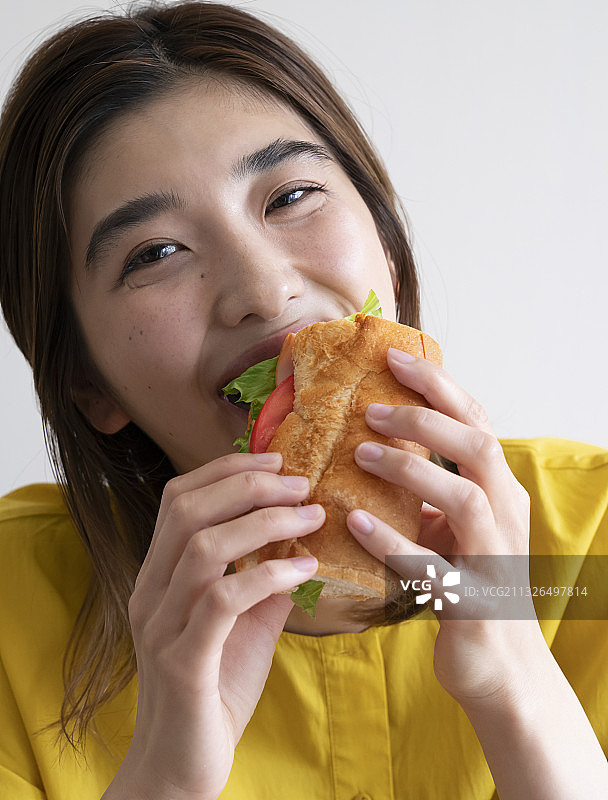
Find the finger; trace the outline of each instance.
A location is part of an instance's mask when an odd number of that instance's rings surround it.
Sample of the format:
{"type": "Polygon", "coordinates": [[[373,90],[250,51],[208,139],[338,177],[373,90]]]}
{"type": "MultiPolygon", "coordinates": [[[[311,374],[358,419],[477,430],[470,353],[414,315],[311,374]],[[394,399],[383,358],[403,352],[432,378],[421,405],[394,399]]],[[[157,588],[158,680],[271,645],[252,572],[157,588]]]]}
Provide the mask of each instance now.
{"type": "Polygon", "coordinates": [[[436,510],[431,513],[425,510],[423,505],[421,520],[420,533],[416,542],[421,546],[431,550],[447,558],[451,557],[454,551],[455,540],[454,535],[449,526],[443,512],[436,510]]]}
{"type": "Polygon", "coordinates": [[[279,505],[292,506],[303,501],[309,493],[308,479],[302,477],[284,476],[258,471],[248,471],[232,475],[208,486],[178,495],[174,498],[167,510],[153,549],[147,555],[137,580],[143,580],[150,570],[150,564],[154,561],[155,578],[154,583],[157,589],[167,584],[189,538],[198,531],[241,515],[256,507],[275,506],[279,505]]]}
{"type": "Polygon", "coordinates": [[[167,512],[174,500],[181,495],[212,484],[241,472],[257,470],[277,473],[282,465],[282,454],[274,453],[255,454],[247,453],[233,453],[214,460],[196,469],[178,476],[169,481],[166,485],[163,492],[154,533],[147,554],[150,558],[155,548],[159,532],[162,528],[167,512]]]}
{"type": "Polygon", "coordinates": [[[407,539],[381,520],[368,512],[358,509],[349,514],[346,521],[349,529],[362,546],[378,559],[383,562],[401,577],[408,579],[422,581],[430,581],[435,591],[435,595],[441,595],[435,589],[441,584],[443,576],[454,569],[447,559],[431,550],[407,539]],[[432,565],[432,570],[427,569],[432,565]],[[434,581],[438,586],[433,586],[434,581]]]}
{"type": "Polygon", "coordinates": [[[172,628],[178,631],[185,625],[192,609],[198,600],[211,585],[222,577],[228,564],[269,543],[288,538],[298,538],[309,534],[321,527],[325,519],[325,512],[321,506],[315,504],[293,508],[266,508],[255,511],[245,517],[201,531],[190,538],[174,571],[163,604],[163,613],[172,628]]]}
{"type": "Polygon", "coordinates": [[[407,489],[443,512],[462,552],[479,554],[497,552],[498,538],[494,517],[487,496],[476,483],[446,470],[424,458],[413,453],[372,442],[365,442],[355,450],[355,461],[361,468],[394,484],[407,489]]]}
{"type": "Polygon", "coordinates": [[[244,453],[234,453],[216,459],[196,469],[175,478],[168,482],[165,488],[159,512],[158,520],[161,525],[168,508],[176,497],[203,487],[209,486],[231,476],[248,471],[262,471],[278,473],[282,464],[282,457],[280,453],[264,453],[260,454],[244,453]]]}
{"type": "Polygon", "coordinates": [[[423,501],[421,509],[421,514],[423,519],[426,518],[430,520],[433,520],[437,518],[443,518],[444,516],[443,512],[425,501],[423,501]]]}
{"type": "Polygon", "coordinates": [[[312,577],[318,569],[318,561],[313,557],[308,556],[289,559],[282,559],[266,561],[248,570],[223,577],[214,583],[196,606],[182,634],[193,642],[193,668],[203,667],[209,656],[220,652],[239,615],[250,609],[271,595],[289,591],[312,577]]]}
{"type": "MultiPolygon", "coordinates": [[[[484,587],[497,586],[525,587],[528,583],[528,559],[498,561],[493,557],[488,559],[484,554],[437,554],[432,549],[410,541],[375,516],[363,510],[355,510],[347,516],[347,525],[359,543],[401,577],[429,582],[427,586],[410,586],[416,592],[423,592],[427,599],[434,598],[432,610],[441,618],[477,620],[500,619],[496,595],[484,591],[484,587]],[[459,586],[458,592],[444,591],[449,586],[459,586]]],[[[521,608],[528,614],[530,597],[523,596],[521,608]]]]}
{"type": "Polygon", "coordinates": [[[431,407],[463,423],[492,433],[492,429],[486,412],[481,404],[454,381],[445,370],[432,362],[422,358],[416,358],[393,348],[389,348],[387,356],[388,365],[395,376],[401,383],[423,395],[431,407]]]}
{"type": "Polygon", "coordinates": [[[510,491],[517,483],[507,464],[502,448],[495,436],[483,429],[467,425],[435,410],[419,406],[398,406],[371,404],[366,411],[366,421],[371,428],[388,437],[393,437],[416,442],[449,459],[457,464],[460,475],[477,483],[487,494],[493,507],[504,502],[510,503],[510,491]]]}

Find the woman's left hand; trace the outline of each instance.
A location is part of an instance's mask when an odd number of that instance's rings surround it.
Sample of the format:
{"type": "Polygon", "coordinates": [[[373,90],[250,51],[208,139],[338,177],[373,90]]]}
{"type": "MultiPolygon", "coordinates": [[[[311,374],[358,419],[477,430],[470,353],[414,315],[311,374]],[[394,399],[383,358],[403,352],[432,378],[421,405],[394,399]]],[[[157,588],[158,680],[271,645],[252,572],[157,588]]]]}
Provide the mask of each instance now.
{"type": "MultiPolygon", "coordinates": [[[[411,542],[375,516],[357,509],[346,520],[352,533],[368,551],[383,561],[387,555],[427,556],[440,565],[438,577],[457,566],[474,563],[466,556],[527,556],[529,533],[529,498],[508,467],[501,448],[482,406],[456,384],[445,371],[429,361],[409,357],[391,348],[387,361],[397,380],[424,396],[431,407],[370,405],[366,417],[367,425],[383,435],[416,442],[458,464],[458,476],[418,455],[388,446],[361,444],[354,455],[358,466],[424,498],[421,533],[417,543],[411,542]]],[[[479,619],[464,619],[458,606],[449,606],[437,614],[441,626],[435,644],[434,669],[440,684],[462,705],[493,703],[513,697],[522,676],[547,649],[530,601],[531,612],[526,620],[484,619],[483,609],[479,619]]],[[[487,574],[469,575],[475,584],[509,585],[508,576],[500,574],[501,565],[510,559],[479,559],[487,574]]],[[[398,560],[403,579],[428,577],[408,571],[407,558],[398,560]]]]}

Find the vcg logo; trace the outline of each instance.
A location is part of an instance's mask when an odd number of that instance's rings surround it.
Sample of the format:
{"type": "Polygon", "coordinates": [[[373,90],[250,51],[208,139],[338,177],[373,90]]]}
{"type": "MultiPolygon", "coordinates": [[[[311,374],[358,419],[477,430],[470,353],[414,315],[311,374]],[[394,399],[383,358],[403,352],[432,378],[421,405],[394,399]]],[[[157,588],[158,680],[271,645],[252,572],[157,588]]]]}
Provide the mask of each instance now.
{"type": "MultiPolygon", "coordinates": [[[[435,565],[427,565],[426,571],[429,579],[421,580],[417,579],[404,581],[404,580],[399,581],[405,592],[410,587],[416,592],[424,592],[416,597],[416,604],[423,604],[433,598],[432,591],[432,583],[430,579],[436,579],[435,565]]],[[[443,597],[455,604],[459,602],[460,598],[458,594],[444,590],[442,597],[434,597],[434,611],[441,611],[443,607],[443,597]]],[[[450,571],[445,574],[442,580],[442,587],[452,587],[460,584],[460,571],[450,571]]]]}

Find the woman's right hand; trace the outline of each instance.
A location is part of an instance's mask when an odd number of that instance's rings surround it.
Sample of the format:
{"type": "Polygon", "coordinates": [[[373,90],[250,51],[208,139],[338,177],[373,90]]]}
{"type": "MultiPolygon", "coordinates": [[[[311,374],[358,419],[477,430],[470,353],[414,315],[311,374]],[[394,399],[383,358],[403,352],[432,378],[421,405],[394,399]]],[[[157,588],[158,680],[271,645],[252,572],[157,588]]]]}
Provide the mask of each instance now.
{"type": "Polygon", "coordinates": [[[281,455],[232,454],[170,481],[163,495],[153,539],[136,582],[129,609],[138,667],[139,697],[135,731],[129,751],[104,798],[211,800],[219,795],[228,779],[236,745],[258,702],[268,674],[276,644],[293,604],[284,592],[315,575],[316,559],[284,559],[268,561],[238,574],[225,574],[228,564],[267,543],[305,535],[321,527],[325,514],[320,506],[298,506],[308,495],[308,480],[280,477],[281,455]]]}

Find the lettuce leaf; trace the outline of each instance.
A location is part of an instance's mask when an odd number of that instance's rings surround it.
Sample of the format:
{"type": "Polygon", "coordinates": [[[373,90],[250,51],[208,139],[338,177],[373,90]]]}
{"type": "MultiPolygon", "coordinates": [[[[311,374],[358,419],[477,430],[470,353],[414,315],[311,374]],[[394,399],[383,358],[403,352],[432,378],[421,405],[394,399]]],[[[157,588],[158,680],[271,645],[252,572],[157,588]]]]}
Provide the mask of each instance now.
{"type": "Polygon", "coordinates": [[[251,431],[263,405],[276,387],[275,375],[278,356],[251,366],[241,375],[222,388],[225,395],[236,395],[236,401],[250,403],[249,420],[247,429],[243,436],[239,437],[233,442],[234,446],[239,448],[239,452],[249,452],[249,443],[251,431]]]}
{"type": "Polygon", "coordinates": [[[238,447],[238,452],[250,452],[249,448],[250,444],[251,435],[255,421],[265,403],[254,399],[251,404],[249,412],[248,425],[244,434],[233,441],[233,447],[238,447]]]}
{"type": "MultiPolygon", "coordinates": [[[[374,291],[370,290],[362,310],[358,313],[374,316],[382,318],[382,310],[380,306],[379,300],[374,291]]],[[[357,314],[356,313],[344,318],[351,321],[355,321],[357,314]]]]}
{"type": "Polygon", "coordinates": [[[290,597],[294,604],[301,608],[312,617],[315,618],[316,614],[316,606],[325,582],[311,579],[298,586],[291,594],[290,597]]]}

